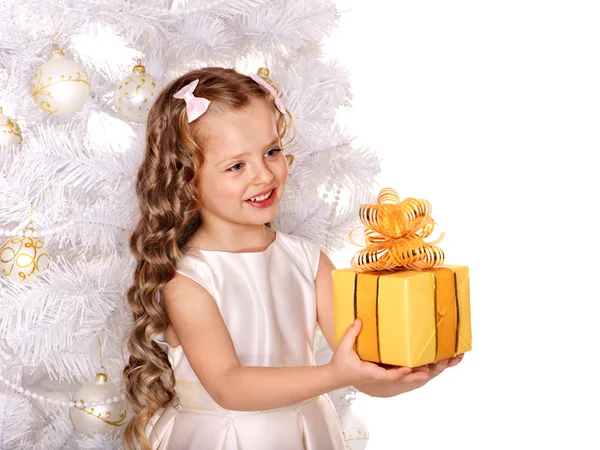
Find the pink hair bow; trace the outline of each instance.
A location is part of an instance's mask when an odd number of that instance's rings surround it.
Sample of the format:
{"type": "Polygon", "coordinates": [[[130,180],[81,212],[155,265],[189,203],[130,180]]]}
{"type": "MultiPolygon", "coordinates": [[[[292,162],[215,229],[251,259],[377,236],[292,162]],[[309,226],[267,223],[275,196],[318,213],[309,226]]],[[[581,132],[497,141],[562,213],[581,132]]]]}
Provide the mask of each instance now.
{"type": "Polygon", "coordinates": [[[181,89],[173,95],[174,98],[183,99],[186,103],[186,112],[189,124],[190,123],[205,113],[211,102],[207,99],[202,97],[196,97],[194,94],[194,90],[198,84],[199,80],[196,79],[181,89]]]}
{"type": "Polygon", "coordinates": [[[285,108],[276,90],[266,81],[258,75],[253,73],[249,75],[253,80],[264,88],[271,93],[274,99],[276,105],[281,114],[285,115],[285,108]]]}

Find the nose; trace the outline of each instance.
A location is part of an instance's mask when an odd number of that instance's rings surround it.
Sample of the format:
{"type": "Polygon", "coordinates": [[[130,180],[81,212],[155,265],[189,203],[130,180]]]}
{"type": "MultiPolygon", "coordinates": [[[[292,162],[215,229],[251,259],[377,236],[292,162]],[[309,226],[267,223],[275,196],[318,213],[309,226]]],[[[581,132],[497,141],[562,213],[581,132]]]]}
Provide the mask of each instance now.
{"type": "Polygon", "coordinates": [[[274,174],[273,173],[265,162],[258,165],[255,175],[254,180],[256,184],[268,184],[272,182],[274,178],[274,174]]]}

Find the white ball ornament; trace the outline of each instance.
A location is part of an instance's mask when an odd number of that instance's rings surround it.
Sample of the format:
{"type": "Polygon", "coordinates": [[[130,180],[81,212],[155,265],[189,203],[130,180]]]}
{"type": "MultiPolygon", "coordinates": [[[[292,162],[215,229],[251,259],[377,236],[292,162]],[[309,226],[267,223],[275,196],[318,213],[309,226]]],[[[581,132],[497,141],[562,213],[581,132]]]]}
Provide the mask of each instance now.
{"type": "Polygon", "coordinates": [[[38,68],[33,77],[31,85],[32,95],[37,105],[45,112],[52,115],[62,116],[71,115],[80,110],[88,99],[90,91],[90,84],[88,76],[84,68],[71,59],[65,56],[63,50],[57,49],[52,51],[52,58],[38,68]]]}
{"type": "Polygon", "coordinates": [[[23,235],[11,237],[6,243],[0,247],[0,272],[5,276],[15,281],[23,281],[32,276],[39,276],[43,270],[49,266],[50,262],[50,257],[43,241],[33,235],[33,228],[29,226],[23,230],[23,235]],[[26,231],[32,231],[27,236],[26,231]]]}
{"type": "Polygon", "coordinates": [[[104,373],[97,373],[94,382],[82,386],[75,394],[73,405],[69,408],[71,420],[75,429],[86,436],[90,436],[95,433],[106,434],[116,433],[125,423],[127,412],[125,400],[120,398],[118,388],[113,384],[108,382],[108,376],[104,373]],[[111,403],[105,400],[112,398],[111,403]],[[99,402],[105,402],[101,404],[95,404],[99,402]],[[119,399],[114,402],[114,398],[119,399]]]}
{"type": "Polygon", "coordinates": [[[139,64],[133,67],[132,73],[118,83],[117,87],[114,92],[114,101],[115,109],[120,116],[127,120],[137,123],[145,123],[147,119],[149,111],[156,98],[164,86],[162,82],[151,75],[147,74],[144,65],[139,64]]]}
{"type": "Polygon", "coordinates": [[[2,107],[0,107],[0,147],[11,145],[19,148],[22,144],[22,137],[21,130],[18,124],[14,119],[9,116],[3,114],[2,107]]]}

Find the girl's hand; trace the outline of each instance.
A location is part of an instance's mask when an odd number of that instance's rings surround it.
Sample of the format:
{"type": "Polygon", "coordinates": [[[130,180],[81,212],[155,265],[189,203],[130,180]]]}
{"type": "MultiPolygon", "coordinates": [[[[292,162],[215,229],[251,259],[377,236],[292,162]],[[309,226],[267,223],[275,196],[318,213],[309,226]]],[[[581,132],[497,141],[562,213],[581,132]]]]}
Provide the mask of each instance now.
{"type": "Polygon", "coordinates": [[[452,358],[413,368],[393,366],[382,364],[376,364],[361,360],[353,349],[354,344],[361,328],[361,322],[358,318],[348,329],[339,344],[330,362],[335,375],[344,386],[353,385],[359,390],[369,395],[381,397],[390,397],[419,388],[442,373],[446,369],[457,365],[463,359],[464,353],[452,358]]]}
{"type": "MultiPolygon", "coordinates": [[[[366,380],[355,384],[355,387],[360,391],[368,395],[376,397],[392,397],[421,387],[440,374],[446,369],[457,365],[463,358],[464,354],[460,354],[450,359],[442,360],[434,363],[412,368],[411,372],[409,373],[400,380],[394,381],[380,381],[366,380]]],[[[392,367],[394,366],[381,365],[384,367],[392,367]]]]}
{"type": "Polygon", "coordinates": [[[385,367],[369,362],[361,360],[353,348],[357,337],[361,329],[362,325],[360,318],[356,320],[348,329],[337,347],[329,364],[335,377],[341,385],[346,386],[355,384],[366,381],[393,382],[397,382],[401,380],[412,371],[411,368],[390,366],[385,367]]]}

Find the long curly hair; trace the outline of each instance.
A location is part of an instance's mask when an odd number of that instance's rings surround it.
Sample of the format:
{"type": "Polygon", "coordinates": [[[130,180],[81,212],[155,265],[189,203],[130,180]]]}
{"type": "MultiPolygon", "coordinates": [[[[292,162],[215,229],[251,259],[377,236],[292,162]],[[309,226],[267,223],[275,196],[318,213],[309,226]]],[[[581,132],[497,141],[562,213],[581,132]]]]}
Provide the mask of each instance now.
{"type": "MultiPolygon", "coordinates": [[[[175,396],[175,377],[167,356],[152,339],[167,328],[170,322],[163,304],[157,300],[160,291],[174,276],[186,243],[203,223],[198,210],[200,195],[198,187],[200,170],[204,160],[202,146],[202,117],[188,124],[184,100],[172,98],[176,92],[194,80],[200,80],[194,91],[195,96],[207,98],[211,103],[205,115],[244,108],[253,100],[262,100],[275,107],[272,95],[249,77],[231,69],[210,67],[189,72],[173,81],[162,90],[148,114],[145,155],[137,174],[136,191],[140,208],[141,217],[130,237],[130,249],[137,261],[132,284],[125,293],[132,313],[132,327],[128,339],[129,361],[122,371],[127,398],[134,415],[125,427],[124,442],[126,450],[150,450],[147,428],[152,417],[160,408],[169,405],[175,396]]],[[[277,131],[281,141],[292,126],[291,115],[277,113],[277,131]]]]}

